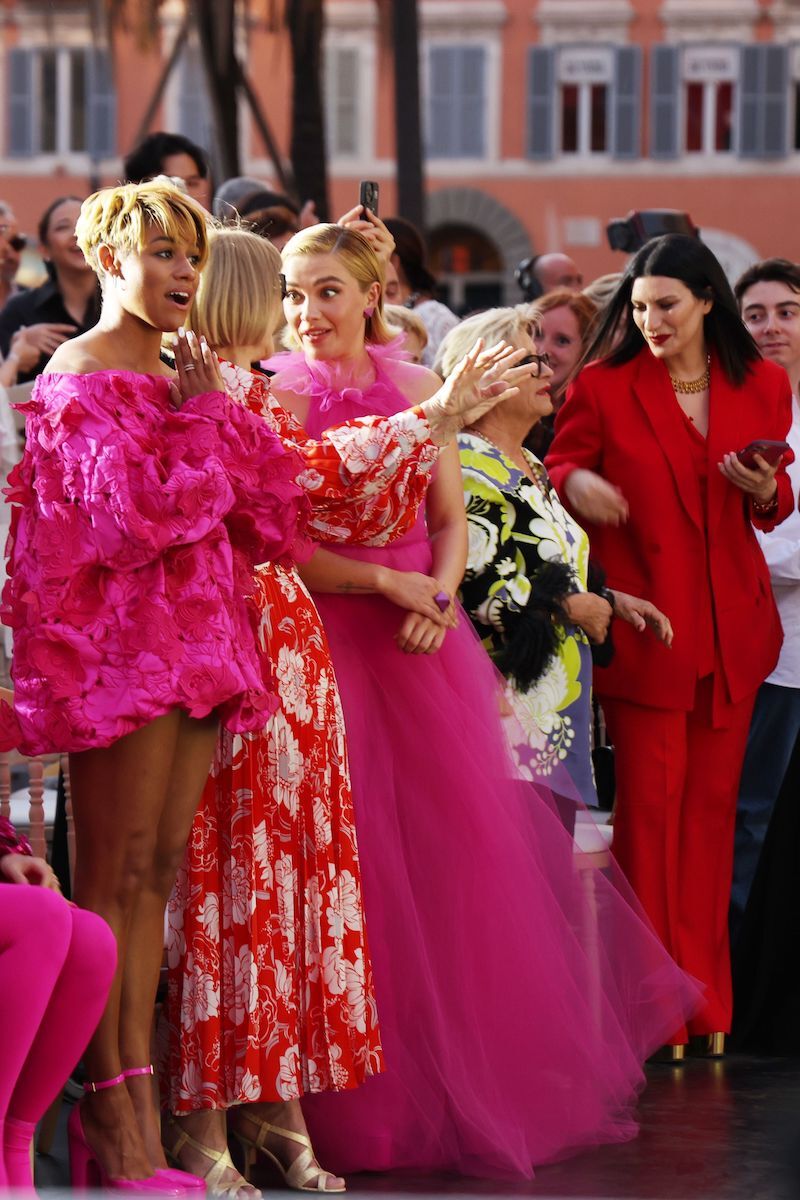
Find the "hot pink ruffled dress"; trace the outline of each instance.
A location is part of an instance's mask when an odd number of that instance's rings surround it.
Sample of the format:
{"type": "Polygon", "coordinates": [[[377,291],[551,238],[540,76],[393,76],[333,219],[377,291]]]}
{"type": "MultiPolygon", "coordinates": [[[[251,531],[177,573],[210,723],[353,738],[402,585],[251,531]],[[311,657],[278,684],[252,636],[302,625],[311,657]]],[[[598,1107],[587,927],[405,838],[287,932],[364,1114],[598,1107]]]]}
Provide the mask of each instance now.
{"type": "Polygon", "coordinates": [[[267,663],[256,642],[249,604],[255,563],[304,555],[307,545],[302,533],[309,504],[295,478],[304,465],[258,417],[219,392],[197,396],[175,409],[168,378],[115,370],[81,375],[49,373],[38,378],[30,401],[20,407],[28,414],[25,457],[11,475],[7,494],[14,507],[7,551],[10,577],[3,592],[3,620],[14,629],[15,712],[5,704],[0,718],[1,739],[28,754],[103,747],[178,706],[197,718],[218,709],[225,725],[236,732],[262,728],[274,706],[267,663]]]}
{"type": "MultiPolygon", "coordinates": [[[[670,960],[589,824],[584,821],[580,851],[543,792],[515,778],[498,716],[498,678],[465,613],[436,656],[402,654],[393,640],[404,614],[382,597],[315,594],[340,686],[349,748],[366,917],[386,1069],[353,1091],[309,1096],[302,1101],[316,1152],[326,1169],[345,1174],[356,1171],[441,1170],[498,1178],[531,1178],[535,1166],[596,1143],[624,1141],[637,1133],[634,1111],[645,1057],[666,1040],[698,1002],[698,990],[670,960]]],[[[336,368],[292,354],[271,360],[278,400],[292,393],[310,397],[306,433],[315,438],[329,425],[371,413],[391,414],[407,405],[402,386],[415,368],[371,347],[373,372],[361,387],[352,387],[336,368]]],[[[407,571],[431,572],[431,550],[423,516],[409,532],[389,546],[343,546],[335,552],[407,571]]]]}

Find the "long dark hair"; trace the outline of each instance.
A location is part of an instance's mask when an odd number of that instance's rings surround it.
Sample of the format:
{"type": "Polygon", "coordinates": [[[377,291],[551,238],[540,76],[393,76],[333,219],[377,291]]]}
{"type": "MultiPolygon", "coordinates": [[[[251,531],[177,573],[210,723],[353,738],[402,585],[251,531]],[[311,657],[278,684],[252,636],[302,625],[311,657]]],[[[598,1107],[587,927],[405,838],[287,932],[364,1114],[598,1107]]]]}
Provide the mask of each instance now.
{"type": "Polygon", "coordinates": [[[704,333],[707,344],[715,350],[726,376],[737,386],[743,383],[752,364],[762,358],[756,344],[742,322],[732,289],[719,262],[709,248],[697,238],[679,234],[668,234],[648,242],[630,261],[617,288],[603,312],[593,337],[584,354],[580,366],[600,357],[614,366],[631,360],[646,347],[634,321],[631,298],[634,281],[643,276],[661,276],[681,281],[697,299],[714,301],[712,307],[704,319],[704,333]]]}

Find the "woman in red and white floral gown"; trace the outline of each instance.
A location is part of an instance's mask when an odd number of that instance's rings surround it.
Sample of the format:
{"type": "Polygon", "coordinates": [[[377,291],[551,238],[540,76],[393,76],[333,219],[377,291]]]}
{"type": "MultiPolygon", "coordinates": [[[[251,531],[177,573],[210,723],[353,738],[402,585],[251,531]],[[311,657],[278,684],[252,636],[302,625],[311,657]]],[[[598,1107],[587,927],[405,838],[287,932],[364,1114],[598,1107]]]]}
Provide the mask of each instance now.
{"type": "MultiPolygon", "coordinates": [[[[266,1144],[286,1166],[302,1143],[284,1144],[287,1126],[301,1138],[305,1128],[297,1098],[313,1092],[351,1089],[382,1069],[382,1056],[366,935],[342,713],[326,638],[315,606],[294,567],[269,563],[257,571],[254,594],[259,639],[270,660],[280,704],[263,733],[247,737],[222,735],[168,912],[167,1040],[163,1076],[170,1111],[177,1117],[238,1107],[231,1128],[247,1145],[266,1127],[266,1144]]],[[[438,451],[421,407],[390,418],[363,418],[325,432],[319,442],[310,441],[297,420],[272,399],[266,378],[224,361],[220,366],[229,395],[263,417],[305,461],[297,480],[306,488],[314,509],[308,532],[321,542],[387,544],[412,525],[438,451]]],[[[223,256],[262,255],[261,275],[268,273],[272,246],[241,230],[224,230],[215,236],[193,327],[209,336],[215,321],[203,320],[205,306],[214,305],[215,270],[223,256]]],[[[198,1122],[189,1117],[165,1132],[166,1144],[184,1165],[204,1174],[213,1152],[224,1152],[220,1121],[198,1122]]],[[[342,1182],[320,1171],[305,1144],[287,1181],[293,1186],[321,1181],[321,1190],[342,1190],[342,1182]]],[[[228,1159],[206,1175],[210,1187],[235,1185],[228,1159]]],[[[255,347],[249,345],[239,361],[252,361],[255,347]]],[[[247,300],[258,309],[251,286],[247,300]]]]}

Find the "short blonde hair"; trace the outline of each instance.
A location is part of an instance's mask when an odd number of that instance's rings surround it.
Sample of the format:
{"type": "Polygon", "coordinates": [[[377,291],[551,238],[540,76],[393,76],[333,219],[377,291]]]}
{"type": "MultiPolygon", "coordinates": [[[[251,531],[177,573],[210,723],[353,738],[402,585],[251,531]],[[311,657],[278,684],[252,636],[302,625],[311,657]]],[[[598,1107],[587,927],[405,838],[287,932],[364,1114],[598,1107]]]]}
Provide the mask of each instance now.
{"type": "Polygon", "coordinates": [[[427,330],[420,316],[412,310],[400,305],[384,305],[383,314],[390,328],[411,334],[419,339],[422,348],[426,347],[429,339],[427,330]]]}
{"type": "Polygon", "coordinates": [[[168,238],[198,245],[200,270],[204,266],[208,256],[207,214],[194,200],[163,177],[145,183],[127,184],[95,192],[83,202],[75,231],[78,243],[88,263],[99,273],[98,248],[104,244],[121,251],[140,252],[146,245],[148,225],[155,224],[168,238]]]}
{"type": "MultiPolygon", "coordinates": [[[[367,240],[360,233],[335,224],[318,224],[299,231],[287,242],[282,251],[282,259],[284,263],[292,257],[334,254],[341,257],[346,268],[365,294],[374,282],[380,285],[380,294],[372,315],[366,319],[365,341],[379,344],[388,344],[395,336],[386,323],[383,306],[384,270],[378,258],[367,240]]],[[[290,328],[287,334],[293,345],[300,346],[299,340],[290,328]]]]}
{"type": "Polygon", "coordinates": [[[480,337],[486,345],[491,346],[502,340],[514,345],[523,337],[531,338],[530,321],[519,306],[490,309],[467,318],[449,332],[439,347],[434,368],[445,379],[480,337]]]}
{"type": "Polygon", "coordinates": [[[247,229],[234,226],[224,226],[211,230],[209,258],[190,311],[187,325],[197,333],[204,335],[212,347],[232,347],[256,345],[273,333],[279,320],[281,295],[280,276],[281,259],[278,250],[267,240],[247,229]]]}

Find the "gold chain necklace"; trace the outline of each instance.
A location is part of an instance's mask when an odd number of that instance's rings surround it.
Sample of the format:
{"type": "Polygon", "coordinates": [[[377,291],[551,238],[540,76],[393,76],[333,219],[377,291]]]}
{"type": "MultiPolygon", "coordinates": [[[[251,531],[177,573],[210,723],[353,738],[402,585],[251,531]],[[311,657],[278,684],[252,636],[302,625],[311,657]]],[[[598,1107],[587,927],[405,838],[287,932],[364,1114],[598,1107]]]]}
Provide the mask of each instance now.
{"type": "Polygon", "coordinates": [[[676,393],[687,394],[694,394],[702,392],[709,388],[710,380],[710,356],[702,376],[696,379],[687,381],[679,379],[670,374],[670,379],[673,389],[676,393]]]}

